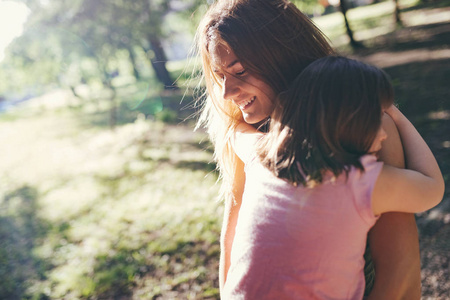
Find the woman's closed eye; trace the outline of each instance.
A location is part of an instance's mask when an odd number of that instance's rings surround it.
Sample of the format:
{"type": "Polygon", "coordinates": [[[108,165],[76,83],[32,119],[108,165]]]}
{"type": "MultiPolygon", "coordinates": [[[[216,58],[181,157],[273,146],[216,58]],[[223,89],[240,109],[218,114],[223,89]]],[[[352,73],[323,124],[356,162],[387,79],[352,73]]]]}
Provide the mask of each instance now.
{"type": "Polygon", "coordinates": [[[238,69],[238,71],[232,71],[234,70],[226,71],[224,72],[218,69],[213,69],[215,76],[219,81],[224,81],[227,76],[244,77],[247,73],[247,72],[243,67],[242,69],[238,69]]]}
{"type": "Polygon", "coordinates": [[[246,74],[246,70],[244,69],[235,73],[237,76],[244,76],[242,75],[246,74]]]}

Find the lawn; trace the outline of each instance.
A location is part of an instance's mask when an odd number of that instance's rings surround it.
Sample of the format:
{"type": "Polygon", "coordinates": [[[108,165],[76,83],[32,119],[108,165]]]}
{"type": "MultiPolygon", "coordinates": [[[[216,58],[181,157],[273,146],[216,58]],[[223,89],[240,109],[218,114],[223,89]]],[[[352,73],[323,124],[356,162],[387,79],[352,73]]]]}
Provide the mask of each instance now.
{"type": "MultiPolygon", "coordinates": [[[[1,282],[0,293],[18,299],[30,296],[57,299],[76,299],[94,297],[107,298],[120,296],[143,295],[148,299],[160,294],[168,296],[174,288],[190,299],[217,294],[217,265],[219,225],[218,220],[221,214],[221,205],[215,200],[217,195],[216,176],[203,133],[194,133],[191,127],[165,124],[159,121],[140,120],[118,127],[113,131],[100,127],[86,126],[88,115],[83,118],[69,109],[53,109],[21,106],[12,121],[10,117],[0,123],[3,143],[0,152],[5,159],[0,161],[1,179],[0,216],[1,256],[3,260],[0,269],[1,282]]],[[[59,93],[57,97],[64,97],[64,93],[59,93]]],[[[41,98],[33,101],[46,101],[41,98]]]]}

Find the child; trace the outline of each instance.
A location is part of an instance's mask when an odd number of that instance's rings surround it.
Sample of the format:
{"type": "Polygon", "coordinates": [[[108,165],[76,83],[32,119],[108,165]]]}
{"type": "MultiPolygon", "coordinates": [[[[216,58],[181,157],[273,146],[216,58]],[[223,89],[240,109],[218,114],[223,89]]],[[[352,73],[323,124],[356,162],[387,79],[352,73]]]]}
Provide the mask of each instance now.
{"type": "Polygon", "coordinates": [[[329,56],[311,63],[295,80],[291,89],[281,94],[277,100],[271,118],[269,132],[263,135],[245,123],[239,125],[234,141],[235,151],[245,164],[246,177],[244,192],[231,253],[231,262],[223,292],[223,299],[362,299],[364,291],[363,256],[368,232],[382,213],[392,211],[415,213],[426,210],[438,204],[443,196],[444,182],[436,161],[429,148],[409,121],[393,105],[393,91],[385,74],[377,68],[343,57],[329,56]],[[408,170],[400,169],[377,162],[376,155],[387,136],[380,124],[384,113],[389,114],[398,128],[403,142],[408,170]]]}

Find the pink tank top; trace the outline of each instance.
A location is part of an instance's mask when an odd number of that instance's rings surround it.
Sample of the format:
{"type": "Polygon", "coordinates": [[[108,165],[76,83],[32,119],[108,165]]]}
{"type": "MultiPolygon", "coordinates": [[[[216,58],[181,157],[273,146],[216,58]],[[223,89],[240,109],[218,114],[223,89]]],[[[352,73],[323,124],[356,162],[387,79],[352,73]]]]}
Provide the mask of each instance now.
{"type": "Polygon", "coordinates": [[[277,178],[255,160],[246,165],[246,183],[231,254],[231,263],[223,293],[223,299],[362,299],[365,286],[363,271],[364,265],[363,257],[368,230],[375,224],[377,217],[373,215],[371,207],[371,196],[374,185],[382,167],[382,163],[376,161],[375,156],[367,155],[360,158],[365,169],[363,173],[352,167],[347,181],[344,174],[333,181],[328,179],[322,184],[314,188],[296,187],[285,181],[277,178]]]}

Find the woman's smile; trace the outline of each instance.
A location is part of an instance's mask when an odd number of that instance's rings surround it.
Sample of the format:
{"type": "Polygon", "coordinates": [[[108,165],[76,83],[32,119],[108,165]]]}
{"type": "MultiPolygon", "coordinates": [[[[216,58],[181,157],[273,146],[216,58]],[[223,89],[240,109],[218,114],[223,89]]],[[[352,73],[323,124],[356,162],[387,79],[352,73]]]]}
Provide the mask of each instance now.
{"type": "Polygon", "coordinates": [[[257,97],[252,97],[250,100],[237,104],[242,111],[244,111],[250,107],[254,102],[256,98],[257,97]]]}

